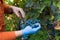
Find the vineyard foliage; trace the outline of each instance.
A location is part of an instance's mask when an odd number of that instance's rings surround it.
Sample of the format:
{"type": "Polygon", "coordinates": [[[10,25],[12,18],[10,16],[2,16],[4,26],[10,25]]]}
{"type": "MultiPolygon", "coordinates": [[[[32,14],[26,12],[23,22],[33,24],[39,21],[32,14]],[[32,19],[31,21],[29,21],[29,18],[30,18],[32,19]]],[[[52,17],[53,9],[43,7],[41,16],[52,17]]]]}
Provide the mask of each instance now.
{"type": "MultiPolygon", "coordinates": [[[[27,21],[29,19],[38,19],[42,22],[44,23],[43,20],[41,16],[43,16],[41,14],[43,13],[43,9],[47,6],[50,7],[52,2],[53,2],[53,4],[56,9],[55,13],[57,13],[57,16],[56,17],[59,22],[60,20],[60,16],[59,18],[60,14],[60,0],[5,0],[6,3],[12,6],[14,6],[18,7],[23,8],[24,12],[25,11],[27,21]]],[[[17,25],[18,25],[19,19],[15,14],[5,14],[5,18],[6,28],[7,31],[11,31],[14,30],[17,25]]],[[[42,28],[37,34],[31,35],[30,40],[46,40],[48,37],[46,30],[42,28]]],[[[53,10],[55,9],[53,8],[52,8],[53,10]]],[[[47,17],[48,17],[48,16],[47,15],[47,17]]]]}

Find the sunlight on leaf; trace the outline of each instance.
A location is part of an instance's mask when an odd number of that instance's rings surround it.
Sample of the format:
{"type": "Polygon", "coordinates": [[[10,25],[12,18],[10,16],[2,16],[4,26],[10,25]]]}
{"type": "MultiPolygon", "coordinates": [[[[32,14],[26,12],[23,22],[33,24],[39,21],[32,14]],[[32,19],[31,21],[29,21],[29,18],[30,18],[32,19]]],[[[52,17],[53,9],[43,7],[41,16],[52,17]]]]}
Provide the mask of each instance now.
{"type": "Polygon", "coordinates": [[[23,0],[19,0],[21,1],[23,0]]]}
{"type": "Polygon", "coordinates": [[[9,0],[12,2],[13,2],[13,0],[9,0]]]}
{"type": "Polygon", "coordinates": [[[7,17],[7,20],[11,20],[12,18],[11,17],[7,17]]]}

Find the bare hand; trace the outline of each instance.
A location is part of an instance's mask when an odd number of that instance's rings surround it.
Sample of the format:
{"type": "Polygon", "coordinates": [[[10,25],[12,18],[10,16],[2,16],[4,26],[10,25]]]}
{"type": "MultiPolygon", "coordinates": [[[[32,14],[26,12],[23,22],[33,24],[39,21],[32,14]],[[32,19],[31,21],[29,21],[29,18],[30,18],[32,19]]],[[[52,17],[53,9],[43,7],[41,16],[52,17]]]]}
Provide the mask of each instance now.
{"type": "Polygon", "coordinates": [[[16,6],[11,6],[11,8],[12,8],[14,13],[20,18],[25,18],[25,14],[22,8],[14,7],[16,6]]]}

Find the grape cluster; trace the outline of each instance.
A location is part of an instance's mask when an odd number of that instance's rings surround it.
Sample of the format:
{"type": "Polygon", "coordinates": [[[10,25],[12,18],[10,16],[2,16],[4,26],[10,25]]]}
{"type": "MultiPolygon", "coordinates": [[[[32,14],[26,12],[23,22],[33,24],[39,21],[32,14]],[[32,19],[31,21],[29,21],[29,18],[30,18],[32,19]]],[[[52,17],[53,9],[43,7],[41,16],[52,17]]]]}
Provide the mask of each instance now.
{"type": "Polygon", "coordinates": [[[34,25],[32,24],[39,23],[40,23],[40,20],[34,19],[30,19],[28,20],[23,24],[21,26],[23,30],[26,26],[31,26],[33,28],[38,26],[39,25],[34,25]]]}

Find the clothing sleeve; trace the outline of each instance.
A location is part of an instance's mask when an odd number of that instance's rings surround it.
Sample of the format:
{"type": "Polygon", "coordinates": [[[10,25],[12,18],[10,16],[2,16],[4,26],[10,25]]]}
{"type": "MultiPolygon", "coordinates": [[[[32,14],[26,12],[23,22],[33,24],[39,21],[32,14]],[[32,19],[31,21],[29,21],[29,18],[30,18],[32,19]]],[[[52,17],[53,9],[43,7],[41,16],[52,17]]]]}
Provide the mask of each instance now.
{"type": "Polygon", "coordinates": [[[0,40],[15,40],[16,38],[15,32],[0,32],[0,40]]]}
{"type": "Polygon", "coordinates": [[[6,4],[3,4],[4,8],[4,13],[11,14],[13,13],[12,7],[11,9],[10,6],[6,4]]]}

